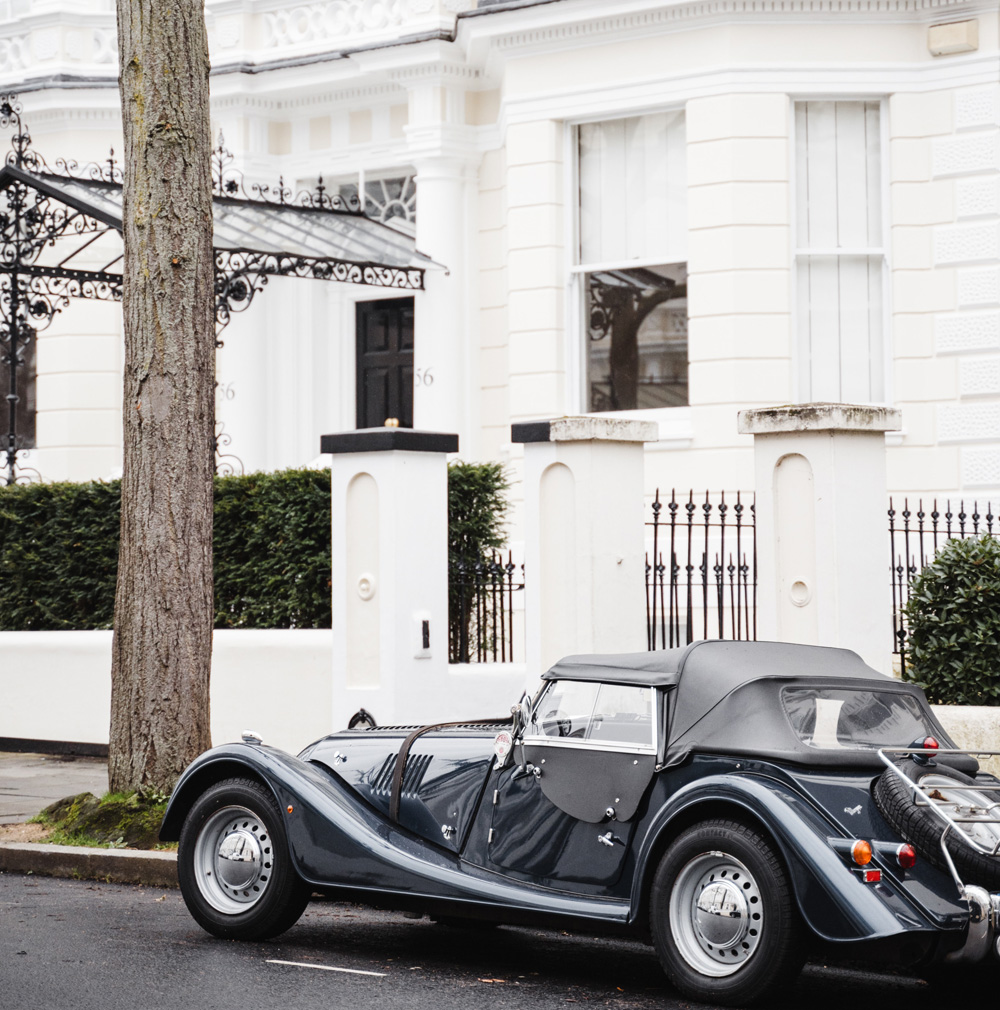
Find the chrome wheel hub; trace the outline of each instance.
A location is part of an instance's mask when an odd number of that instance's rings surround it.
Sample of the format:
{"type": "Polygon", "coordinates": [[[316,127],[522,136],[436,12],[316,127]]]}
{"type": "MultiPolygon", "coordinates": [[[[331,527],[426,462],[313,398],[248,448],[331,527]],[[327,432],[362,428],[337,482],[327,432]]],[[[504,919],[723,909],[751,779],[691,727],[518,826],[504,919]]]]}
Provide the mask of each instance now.
{"type": "Polygon", "coordinates": [[[258,881],[262,863],[262,855],[261,846],[253,833],[244,829],[236,829],[225,835],[219,846],[216,861],[216,872],[223,886],[235,892],[253,887],[258,881]]]}
{"type": "Polygon", "coordinates": [[[198,887],[206,901],[218,911],[227,914],[245,913],[260,900],[270,883],[272,872],[272,851],[270,834],[262,819],[254,811],[242,806],[227,806],[217,811],[207,819],[195,842],[194,867],[198,887]]]}
{"type": "Polygon", "coordinates": [[[696,933],[708,949],[717,948],[723,950],[729,950],[742,941],[748,932],[748,904],[736,882],[726,879],[710,881],[695,900],[694,925],[696,933]]]}
{"type": "Polygon", "coordinates": [[[755,952],[760,942],[764,923],[761,896],[756,882],[746,866],[729,854],[714,851],[697,855],[680,870],[674,883],[669,906],[670,928],[677,949],[691,967],[707,977],[725,977],[738,971],[755,952]]]}

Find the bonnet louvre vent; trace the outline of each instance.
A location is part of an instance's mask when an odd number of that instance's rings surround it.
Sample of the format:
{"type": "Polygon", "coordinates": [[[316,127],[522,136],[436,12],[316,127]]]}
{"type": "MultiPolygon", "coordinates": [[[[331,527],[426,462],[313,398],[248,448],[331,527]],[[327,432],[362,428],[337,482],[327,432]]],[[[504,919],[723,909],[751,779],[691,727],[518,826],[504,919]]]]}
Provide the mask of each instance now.
{"type": "MultiPolygon", "coordinates": [[[[429,753],[420,755],[412,755],[408,758],[403,777],[401,795],[416,795],[433,758],[429,753]]],[[[387,757],[372,782],[371,789],[374,794],[387,796],[391,794],[392,782],[398,756],[394,754],[387,757]]]]}

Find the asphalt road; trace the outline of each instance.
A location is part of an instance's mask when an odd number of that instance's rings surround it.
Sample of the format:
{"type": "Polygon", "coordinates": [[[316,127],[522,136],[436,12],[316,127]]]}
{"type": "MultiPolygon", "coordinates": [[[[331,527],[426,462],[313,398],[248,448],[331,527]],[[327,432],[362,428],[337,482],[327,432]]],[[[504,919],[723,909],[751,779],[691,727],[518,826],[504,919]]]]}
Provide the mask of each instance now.
{"type": "MultiPolygon", "coordinates": [[[[0,873],[0,1006],[7,1010],[161,1010],[245,1010],[256,1007],[272,1010],[363,1010],[377,1006],[379,1010],[535,1008],[576,1004],[660,1010],[694,1006],[669,988],[651,949],[636,943],[512,927],[491,930],[459,929],[343,904],[314,900],[298,925],[277,940],[259,943],[219,941],[202,932],[188,915],[178,892],[0,873]]],[[[811,965],[774,1010],[842,1010],[846,1006],[884,1010],[951,1010],[924,983],[914,979],[811,965]]]]}

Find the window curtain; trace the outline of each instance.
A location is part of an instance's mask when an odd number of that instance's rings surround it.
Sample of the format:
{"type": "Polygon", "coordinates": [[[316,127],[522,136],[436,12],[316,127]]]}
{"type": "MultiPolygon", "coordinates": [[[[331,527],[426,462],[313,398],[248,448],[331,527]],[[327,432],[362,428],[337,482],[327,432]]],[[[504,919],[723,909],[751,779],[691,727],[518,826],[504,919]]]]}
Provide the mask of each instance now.
{"type": "Polygon", "coordinates": [[[581,264],[627,264],[633,261],[683,262],[687,260],[686,179],[685,125],[683,112],[679,110],[579,126],[579,255],[581,264]]]}
{"type": "Polygon", "coordinates": [[[883,249],[880,114],[878,103],[816,101],[796,104],[796,192],[798,336],[800,363],[800,398],[805,401],[875,402],[885,399],[883,327],[883,249]]]}

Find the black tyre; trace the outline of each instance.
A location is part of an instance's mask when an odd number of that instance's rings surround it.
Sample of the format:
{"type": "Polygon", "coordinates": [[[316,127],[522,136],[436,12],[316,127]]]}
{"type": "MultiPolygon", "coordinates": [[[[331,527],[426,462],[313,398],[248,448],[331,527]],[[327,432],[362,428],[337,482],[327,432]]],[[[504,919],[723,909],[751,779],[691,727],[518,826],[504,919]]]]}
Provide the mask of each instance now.
{"type": "Polygon", "coordinates": [[[244,778],[224,780],[209,788],[192,806],[181,831],[178,854],[178,877],[183,898],[194,919],[206,930],[219,938],[255,940],[276,936],[291,927],[302,914],[312,891],[298,876],[292,864],[279,810],[271,793],[259,781],[244,778]]]}
{"type": "MultiPolygon", "coordinates": [[[[890,768],[884,772],[876,782],[873,790],[875,802],[886,821],[928,861],[942,870],[948,870],[940,845],[945,822],[926,806],[915,804],[912,789],[890,768]]],[[[911,759],[904,759],[896,763],[907,779],[923,786],[947,813],[964,817],[977,816],[970,811],[983,810],[1000,799],[995,792],[979,792],[975,779],[951,767],[941,764],[920,765],[911,759]]],[[[1000,888],[1000,859],[977,851],[952,833],[949,837],[948,850],[963,881],[993,890],[1000,888]]],[[[1000,842],[1000,825],[989,823],[985,814],[982,824],[965,824],[977,841],[991,849],[1000,842]]]]}
{"type": "Polygon", "coordinates": [[[741,822],[721,819],[703,822],[682,832],[666,852],[653,879],[650,908],[652,936],[662,965],[672,984],[685,995],[702,1001],[741,1006],[764,1000],[793,979],[804,961],[803,931],[787,875],[771,845],[758,831],[741,822]]]}

